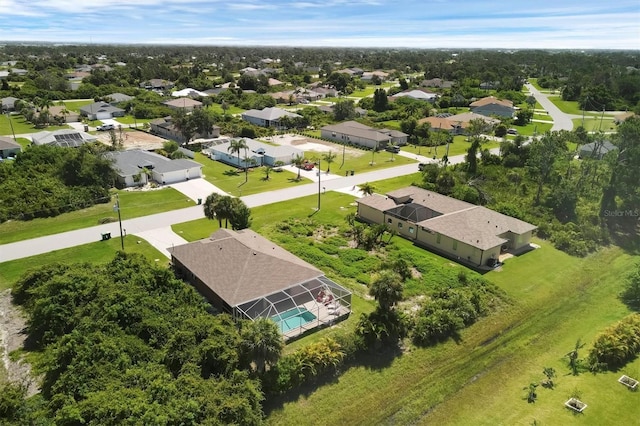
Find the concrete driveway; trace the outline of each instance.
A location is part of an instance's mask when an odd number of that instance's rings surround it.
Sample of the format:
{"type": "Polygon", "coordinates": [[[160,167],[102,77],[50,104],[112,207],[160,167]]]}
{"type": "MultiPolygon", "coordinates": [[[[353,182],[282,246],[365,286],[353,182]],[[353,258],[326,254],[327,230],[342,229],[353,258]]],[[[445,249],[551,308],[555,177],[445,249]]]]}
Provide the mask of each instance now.
{"type": "Polygon", "coordinates": [[[228,194],[202,178],[196,178],[183,182],[175,183],[167,186],[172,187],[185,195],[195,201],[200,198],[203,202],[211,193],[217,193],[223,195],[230,195],[228,194]]]}
{"type": "Polygon", "coordinates": [[[183,245],[189,243],[185,239],[173,232],[172,227],[168,226],[135,233],[136,236],[145,240],[169,259],[171,256],[168,249],[175,246],[183,245]]]}

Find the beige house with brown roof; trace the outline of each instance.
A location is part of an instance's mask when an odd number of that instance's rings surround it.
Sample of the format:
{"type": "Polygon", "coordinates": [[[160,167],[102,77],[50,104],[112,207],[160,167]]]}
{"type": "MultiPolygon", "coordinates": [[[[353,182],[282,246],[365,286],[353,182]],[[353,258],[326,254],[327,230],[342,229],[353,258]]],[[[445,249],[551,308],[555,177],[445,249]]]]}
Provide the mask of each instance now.
{"type": "Polygon", "coordinates": [[[170,100],[163,102],[163,104],[174,110],[182,110],[186,112],[190,112],[197,108],[201,108],[203,105],[202,103],[196,100],[186,97],[182,97],[170,100]]]}
{"type": "Polygon", "coordinates": [[[510,118],[516,112],[512,102],[508,100],[499,99],[493,96],[489,96],[473,102],[469,105],[472,112],[486,116],[497,116],[510,118]]]}
{"type": "Polygon", "coordinates": [[[483,207],[472,204],[417,187],[411,186],[387,193],[386,196],[376,194],[355,200],[358,205],[357,216],[368,223],[384,223],[399,234],[419,245],[468,265],[482,269],[493,266],[503,251],[517,253],[529,250],[532,233],[537,227],[528,223],[483,207]]]}
{"type": "Polygon", "coordinates": [[[296,336],[316,327],[330,324],[349,315],[351,310],[351,292],[325,277],[323,272],[272,242],[249,229],[238,231],[219,229],[208,238],[169,249],[173,266],[179,275],[189,282],[218,310],[231,314],[234,318],[251,320],[261,317],[271,318],[278,324],[285,338],[296,336]]]}

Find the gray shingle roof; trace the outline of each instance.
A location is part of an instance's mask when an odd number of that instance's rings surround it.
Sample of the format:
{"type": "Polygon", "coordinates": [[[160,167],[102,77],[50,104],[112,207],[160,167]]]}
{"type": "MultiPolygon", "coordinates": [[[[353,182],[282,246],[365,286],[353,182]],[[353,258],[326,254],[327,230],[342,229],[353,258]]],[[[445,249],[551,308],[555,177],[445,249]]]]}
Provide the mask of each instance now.
{"type": "Polygon", "coordinates": [[[21,145],[17,143],[12,139],[8,137],[0,136],[0,149],[4,150],[8,149],[12,149],[21,148],[21,145]]]}
{"type": "Polygon", "coordinates": [[[178,159],[172,160],[156,153],[140,150],[131,150],[127,151],[117,151],[108,154],[114,159],[114,167],[121,176],[127,176],[136,175],[144,167],[151,167],[156,171],[160,173],[165,173],[188,169],[196,167],[202,167],[200,163],[186,159],[178,159]]]}
{"type": "Polygon", "coordinates": [[[373,140],[378,142],[389,141],[391,136],[383,133],[377,129],[370,127],[354,121],[347,121],[333,125],[329,125],[322,127],[322,130],[340,133],[355,137],[373,140]]]}
{"type": "Polygon", "coordinates": [[[169,249],[173,257],[192,272],[198,279],[211,289],[227,303],[233,306],[275,293],[324,275],[321,271],[270,241],[251,230],[233,231],[221,228],[209,238],[169,249]]]}
{"type": "Polygon", "coordinates": [[[99,112],[108,112],[115,113],[113,112],[120,113],[125,111],[121,108],[115,107],[105,102],[95,102],[97,103],[90,104],[79,108],[82,113],[89,115],[97,114],[99,112]]]}
{"type": "Polygon", "coordinates": [[[260,110],[252,109],[244,112],[241,116],[245,116],[254,117],[260,119],[272,121],[277,120],[285,116],[292,117],[301,117],[300,115],[290,112],[280,108],[274,107],[270,107],[260,110]]]}

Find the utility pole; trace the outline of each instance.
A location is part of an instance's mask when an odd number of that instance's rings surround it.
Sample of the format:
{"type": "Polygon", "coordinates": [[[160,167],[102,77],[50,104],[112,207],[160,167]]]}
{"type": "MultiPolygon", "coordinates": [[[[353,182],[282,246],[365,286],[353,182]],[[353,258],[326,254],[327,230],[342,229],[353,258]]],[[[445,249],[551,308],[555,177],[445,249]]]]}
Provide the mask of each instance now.
{"type": "Polygon", "coordinates": [[[318,164],[318,192],[317,207],[317,211],[319,211],[321,206],[321,172],[322,174],[321,167],[321,159],[318,159],[317,166],[318,164]]]}
{"type": "Polygon", "coordinates": [[[600,131],[602,127],[604,114],[605,110],[605,106],[603,105],[602,109],[602,113],[599,127],[599,131],[600,131]]]}
{"type": "Polygon", "coordinates": [[[124,252],[124,241],[123,230],[122,226],[120,208],[119,200],[119,196],[116,192],[116,203],[114,206],[114,211],[117,211],[119,224],[121,243],[121,248],[124,252]]]}
{"type": "Polygon", "coordinates": [[[11,112],[7,111],[7,118],[9,122],[13,137],[14,141],[16,141],[16,138],[12,122],[10,117],[10,113],[11,112]]]}

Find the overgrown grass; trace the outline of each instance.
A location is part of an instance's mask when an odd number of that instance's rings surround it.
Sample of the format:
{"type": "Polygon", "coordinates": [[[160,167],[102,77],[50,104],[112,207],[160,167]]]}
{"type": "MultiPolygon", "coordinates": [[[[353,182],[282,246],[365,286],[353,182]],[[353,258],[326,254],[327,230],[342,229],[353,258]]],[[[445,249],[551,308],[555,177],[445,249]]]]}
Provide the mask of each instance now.
{"type": "MultiPolygon", "coordinates": [[[[595,132],[599,131],[608,132],[615,132],[617,128],[612,118],[608,118],[600,119],[600,118],[591,116],[587,116],[584,121],[584,127],[587,132],[595,132]]],[[[572,120],[574,129],[578,127],[583,125],[583,121],[582,118],[576,118],[572,120]]]]}
{"type": "MultiPolygon", "coordinates": [[[[343,162],[343,153],[340,145],[336,145],[336,150],[332,151],[337,155],[335,161],[331,165],[331,172],[335,174],[342,174],[347,170],[353,170],[357,173],[367,172],[380,169],[415,163],[414,159],[403,157],[384,150],[381,150],[374,153],[372,150],[367,150],[350,147],[352,153],[347,152],[344,156],[344,165],[343,162]]],[[[327,153],[322,152],[308,151],[304,154],[308,159],[320,158],[327,153]]],[[[321,170],[326,171],[326,165],[323,161],[321,170]]]]}
{"type": "Polygon", "coordinates": [[[80,108],[84,106],[89,105],[95,102],[94,100],[65,100],[63,102],[66,107],[67,110],[72,111],[78,113],[80,113],[80,108]]]}
{"type": "MultiPolygon", "coordinates": [[[[539,241],[543,248],[507,261],[501,272],[491,272],[484,277],[500,286],[513,299],[513,305],[483,319],[462,333],[460,341],[441,344],[430,348],[414,348],[384,362],[385,353],[377,356],[382,366],[353,366],[336,380],[318,388],[307,388],[301,397],[286,401],[271,412],[267,420],[269,424],[329,424],[337,422],[341,424],[531,424],[534,419],[541,424],[571,424],[588,420],[590,424],[634,423],[637,399],[615,381],[619,374],[608,374],[569,376],[563,357],[580,337],[589,344],[598,331],[625,316],[629,311],[616,299],[621,285],[620,275],[629,268],[634,259],[615,248],[607,249],[586,259],[572,258],[539,241]],[[538,402],[530,404],[523,400],[523,388],[533,381],[543,380],[542,368],[554,367],[558,373],[555,390],[538,388],[538,402]],[[589,407],[583,416],[575,416],[562,405],[576,388],[589,407]]],[[[625,368],[633,376],[640,366],[637,360],[625,368]]]]}
{"type": "MultiPolygon", "coordinates": [[[[121,243],[119,238],[113,238],[106,241],[102,241],[50,252],[36,256],[14,260],[0,264],[0,291],[10,287],[27,270],[39,267],[51,263],[57,262],[71,264],[69,263],[89,262],[93,263],[110,261],[116,252],[121,249],[121,243]]],[[[127,235],[125,239],[125,251],[144,254],[152,263],[158,259],[158,264],[168,265],[168,259],[145,241],[133,235],[127,235]]]]}
{"type": "MultiPolygon", "coordinates": [[[[113,210],[113,198],[109,203],[98,204],[88,208],[48,218],[40,218],[29,221],[13,220],[0,224],[0,244],[7,243],[99,225],[99,219],[110,218],[117,221],[117,214],[113,210]]],[[[171,187],[153,191],[117,191],[120,199],[121,213],[123,220],[192,206],[195,202],[171,187]]]]}

